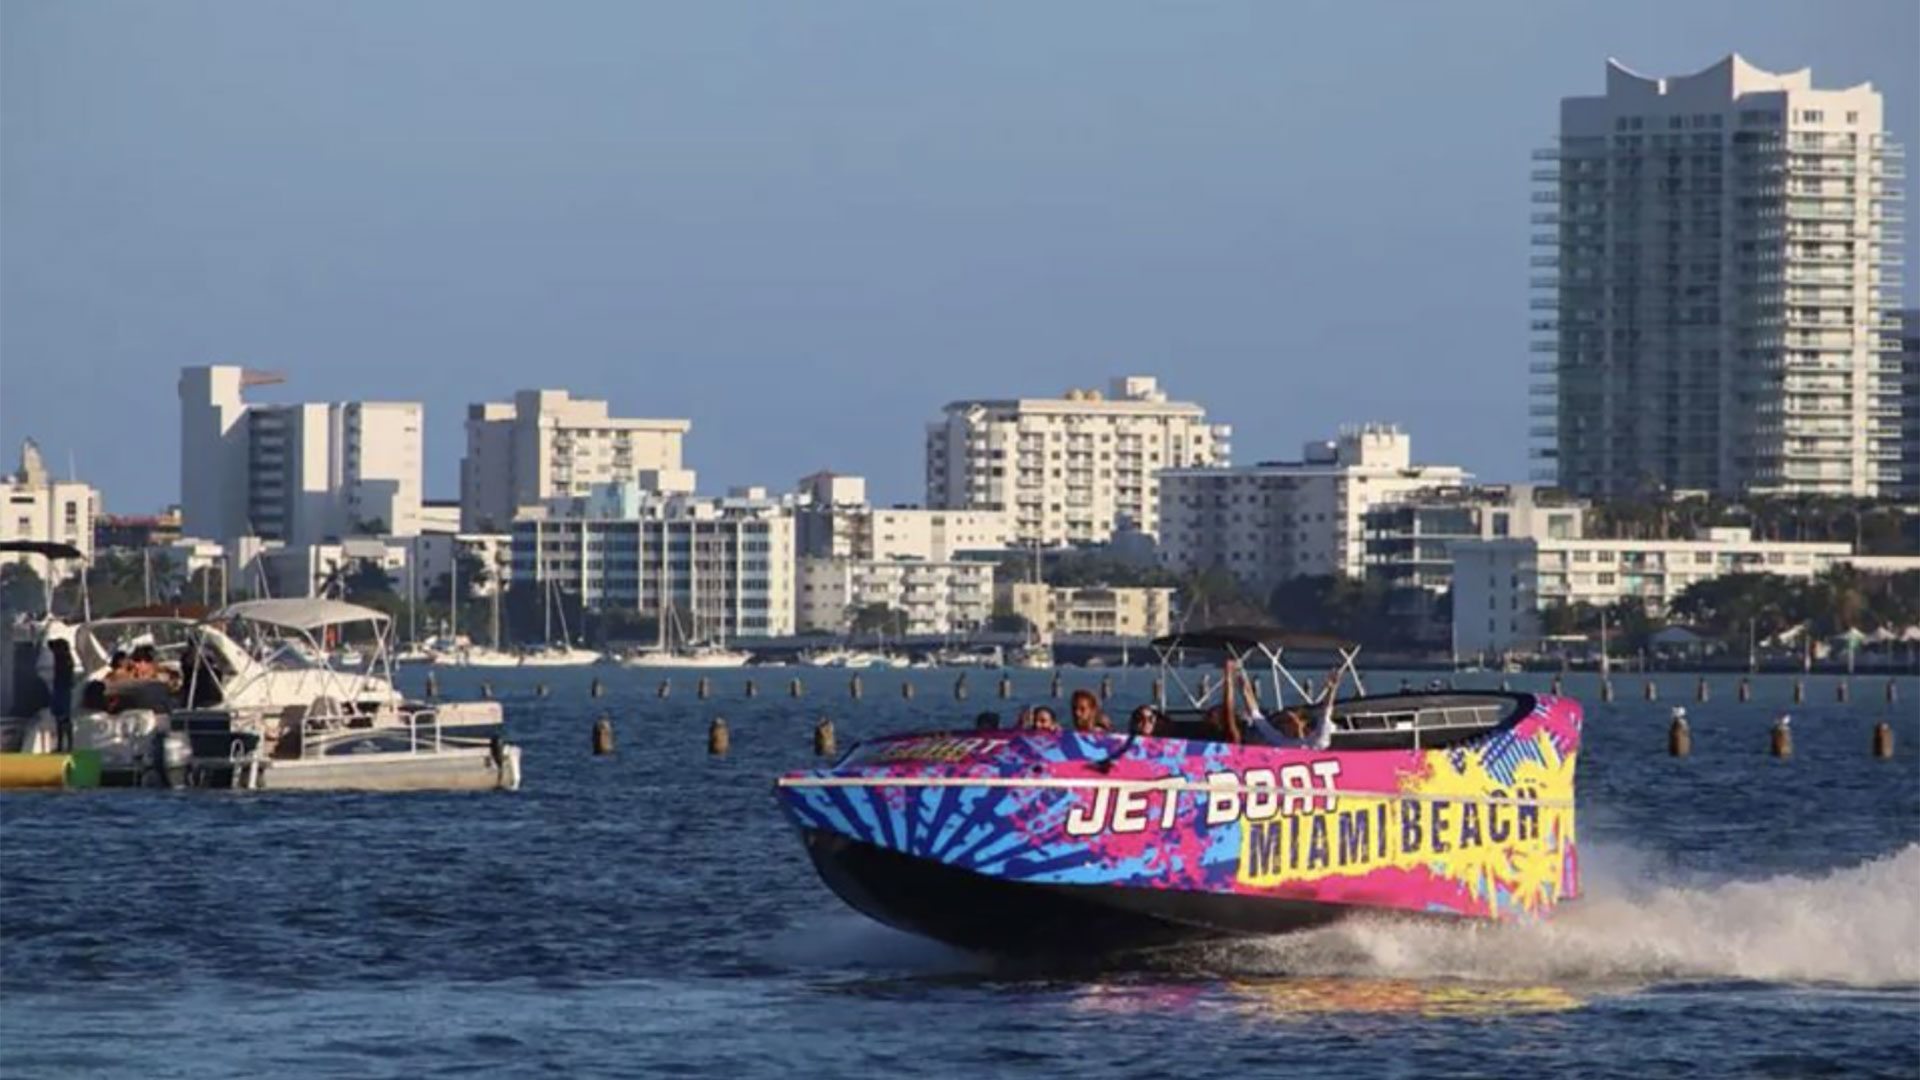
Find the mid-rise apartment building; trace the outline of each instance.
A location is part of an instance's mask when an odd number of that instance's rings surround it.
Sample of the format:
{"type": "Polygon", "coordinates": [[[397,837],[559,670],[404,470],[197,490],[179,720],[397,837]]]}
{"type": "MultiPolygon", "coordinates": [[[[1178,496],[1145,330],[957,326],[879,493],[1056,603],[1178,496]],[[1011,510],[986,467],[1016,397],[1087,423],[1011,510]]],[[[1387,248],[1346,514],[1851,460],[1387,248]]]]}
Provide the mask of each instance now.
{"type": "Polygon", "coordinates": [[[268,404],[245,402],[245,390],[283,381],[276,375],[219,365],[184,368],[180,378],[182,526],[187,534],[221,541],[251,535],[295,545],[320,543],[355,534],[413,535],[419,531],[422,499],[424,408],[419,403],[379,402],[268,404]]]}
{"type": "Polygon", "coordinates": [[[864,478],[822,471],[801,479],[797,491],[796,525],[798,550],[803,557],[873,560],[910,559],[945,563],[964,553],[1004,550],[1011,542],[1011,515],[1003,511],[932,509],[916,507],[874,507],[867,502],[864,478]]]}
{"type": "Polygon", "coordinates": [[[1744,528],[1712,528],[1702,540],[1499,539],[1455,543],[1453,622],[1455,646],[1462,654],[1534,649],[1541,639],[1540,611],[1577,602],[1601,608],[1630,597],[1657,615],[1690,584],[1725,575],[1747,573],[1811,578],[1852,557],[1850,544],[1761,541],[1744,528]]]}
{"type": "Polygon", "coordinates": [[[799,559],[797,621],[800,632],[823,630],[838,633],[847,633],[860,609],[879,606],[904,613],[906,633],[921,635],[966,633],[983,627],[993,614],[995,564],[977,561],[926,561],[915,559],[868,559],[825,557],[799,559]]]}
{"type": "Polygon", "coordinates": [[[1369,508],[1364,515],[1365,574],[1395,588],[1416,588],[1438,595],[1452,586],[1453,546],[1463,541],[1515,538],[1575,539],[1584,535],[1585,503],[1534,485],[1483,485],[1424,489],[1369,508]]]}
{"type": "Polygon", "coordinates": [[[1900,473],[1897,341],[1904,189],[1902,149],[1887,136],[1881,95],[1868,83],[1842,89],[1816,88],[1810,72],[1769,73],[1734,55],[1694,75],[1649,77],[1609,61],[1604,95],[1564,98],[1557,146],[1536,153],[1536,274],[1533,427],[1544,474],[1577,495],[1628,495],[1657,490],[1869,496],[1892,491],[1900,473]]]}
{"type": "Polygon", "coordinates": [[[1105,543],[1123,519],[1147,534],[1156,532],[1160,510],[1159,474],[1162,469],[1225,464],[1230,458],[1229,427],[1208,422],[1200,404],[1171,401],[1153,377],[1133,376],[1113,379],[1109,391],[1073,389],[1060,398],[965,400],[946,405],[942,419],[929,425],[926,446],[927,505],[933,509],[1001,511],[1011,516],[1012,542],[1052,546],[1105,543]]]}
{"type": "Polygon", "coordinates": [[[551,501],[546,506],[525,509],[512,526],[511,584],[515,587],[552,585],[581,597],[588,608],[629,611],[655,619],[670,611],[687,634],[705,638],[779,637],[793,633],[796,607],[793,509],[789,500],[769,499],[761,489],[744,489],[724,498],[656,494],[629,485],[551,501]]]}
{"type": "MultiPolygon", "coordinates": [[[[37,445],[30,439],[22,441],[19,469],[0,481],[0,490],[4,490],[4,505],[0,510],[0,541],[20,541],[69,544],[90,560],[94,547],[95,520],[101,504],[98,492],[82,481],[58,481],[49,474],[37,445]]],[[[0,564],[19,562],[55,585],[78,573],[84,564],[72,561],[49,563],[36,555],[12,554],[0,556],[0,564]]]]}
{"type": "Polygon", "coordinates": [[[695,475],[682,466],[682,442],[691,425],[689,420],[620,418],[612,416],[607,401],[572,398],[566,390],[520,390],[511,402],[471,404],[466,421],[466,452],[461,464],[461,528],[480,531],[505,529],[519,513],[556,497],[587,494],[599,486],[633,484],[660,494],[691,494],[695,485],[695,475]]]}
{"type": "Polygon", "coordinates": [[[1038,583],[1010,582],[1000,586],[1008,610],[1026,619],[1043,637],[1052,638],[1060,636],[1159,637],[1169,633],[1172,623],[1173,588],[1163,587],[1053,586],[1038,583]]]}
{"type": "Polygon", "coordinates": [[[1364,518],[1369,508],[1423,489],[1464,485],[1469,475],[1457,466],[1413,464],[1410,437],[1392,425],[1368,424],[1343,428],[1335,439],[1306,443],[1301,460],[1222,468],[1173,469],[1161,474],[1160,559],[1164,567],[1184,575],[1220,567],[1260,597],[1277,584],[1296,576],[1329,575],[1362,576],[1367,563],[1364,518]]]}

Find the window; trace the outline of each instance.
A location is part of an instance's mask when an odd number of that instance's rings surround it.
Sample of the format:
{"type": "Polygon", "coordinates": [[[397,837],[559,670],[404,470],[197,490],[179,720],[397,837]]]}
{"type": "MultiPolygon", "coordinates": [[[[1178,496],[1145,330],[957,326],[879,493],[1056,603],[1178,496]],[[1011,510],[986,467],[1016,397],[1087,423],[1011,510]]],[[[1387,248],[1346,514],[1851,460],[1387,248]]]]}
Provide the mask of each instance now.
{"type": "Polygon", "coordinates": [[[1506,537],[1510,535],[1510,514],[1502,511],[1492,514],[1492,535],[1496,537],[1506,537]]]}
{"type": "Polygon", "coordinates": [[[1612,573],[1599,573],[1597,576],[1597,584],[1604,586],[1616,584],[1616,575],[1612,573]]]}

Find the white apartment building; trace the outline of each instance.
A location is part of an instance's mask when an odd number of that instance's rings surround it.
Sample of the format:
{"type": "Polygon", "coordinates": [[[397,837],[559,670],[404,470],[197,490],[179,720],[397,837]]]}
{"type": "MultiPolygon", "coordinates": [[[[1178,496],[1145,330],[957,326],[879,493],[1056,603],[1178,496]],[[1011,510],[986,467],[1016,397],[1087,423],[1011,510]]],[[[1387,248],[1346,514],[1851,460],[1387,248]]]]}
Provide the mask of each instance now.
{"type": "Polygon", "coordinates": [[[302,546],[363,532],[405,536],[417,533],[421,525],[424,411],[419,403],[371,402],[264,404],[245,402],[246,389],[283,381],[276,375],[219,365],[183,368],[179,386],[181,406],[181,482],[183,527],[189,534],[220,540],[252,535],[302,546]]]}
{"type": "Polygon", "coordinates": [[[819,630],[846,634],[859,610],[876,604],[905,613],[907,633],[924,635],[965,633],[983,627],[993,614],[995,565],[976,561],[923,561],[915,559],[805,558],[799,559],[797,624],[800,632],[819,630]]]}
{"type": "Polygon", "coordinates": [[[481,403],[470,405],[466,423],[466,452],[461,465],[461,528],[482,531],[505,529],[519,513],[555,497],[588,494],[601,484],[636,484],[661,494],[691,494],[696,477],[682,467],[682,445],[690,420],[613,418],[605,401],[573,398],[565,390],[522,390],[509,403],[481,403]]]}
{"type": "Polygon", "coordinates": [[[1465,541],[1454,544],[1453,619],[1455,649],[1464,654],[1534,649],[1541,640],[1541,610],[1578,602],[1600,607],[1628,598],[1638,598],[1651,613],[1658,614],[1690,584],[1729,574],[1760,573],[1809,578],[1851,558],[1850,544],[1760,541],[1746,528],[1713,528],[1703,540],[1504,539],[1465,541]]]}
{"type": "Polygon", "coordinates": [[[998,510],[1012,515],[1013,542],[1052,545],[1105,543],[1123,515],[1149,536],[1157,531],[1160,509],[1159,472],[1166,468],[1224,465],[1230,458],[1229,426],[1209,423],[1201,405],[1170,401],[1151,376],[1113,378],[1109,392],[1073,389],[1063,397],[957,401],[946,406],[943,418],[929,425],[926,448],[927,505],[935,509],[998,510]]]}
{"type": "Polygon", "coordinates": [[[746,489],[722,499],[643,493],[631,486],[560,500],[524,511],[512,527],[511,585],[553,584],[582,598],[588,608],[631,611],[654,619],[671,609],[687,633],[707,639],[782,636],[793,633],[796,608],[793,508],[788,501],[767,498],[761,489],[746,489]],[[560,516],[577,510],[593,516],[560,516]]]}
{"type": "Polygon", "coordinates": [[[1587,503],[1564,496],[1557,490],[1522,484],[1423,489],[1371,507],[1364,515],[1365,574],[1396,588],[1418,588],[1436,595],[1452,587],[1453,545],[1464,541],[1515,538],[1576,539],[1583,536],[1587,503]]]}
{"type": "Polygon", "coordinates": [[[1047,637],[1082,636],[1160,637],[1168,633],[1172,624],[1172,603],[1175,590],[1167,587],[1050,586],[1038,583],[1010,582],[1001,587],[1009,610],[1030,622],[1038,633],[1047,637]]]}
{"type": "Polygon", "coordinates": [[[1660,79],[1608,62],[1605,95],[1562,99],[1558,146],[1536,152],[1535,243],[1551,251],[1535,256],[1534,426],[1535,452],[1575,495],[1630,494],[1653,487],[1712,491],[1870,496],[1893,489],[1899,474],[1898,340],[1903,181],[1902,149],[1886,135],[1881,95],[1868,83],[1844,89],[1816,89],[1809,71],[1767,73],[1734,54],[1697,74],[1660,79]]]}
{"type": "Polygon", "coordinates": [[[1161,474],[1160,557],[1163,566],[1177,573],[1196,573],[1216,567],[1226,570],[1255,595],[1264,597],[1276,584],[1297,576],[1338,574],[1360,577],[1366,568],[1365,515],[1370,508],[1423,489],[1463,485],[1470,475],[1457,466],[1412,464],[1410,437],[1392,425],[1366,424],[1342,427],[1336,439],[1306,443],[1301,461],[1222,468],[1173,469],[1161,474]]]}
{"type": "Polygon", "coordinates": [[[961,553],[1004,550],[1012,543],[1012,516],[1004,511],[928,509],[916,507],[873,507],[867,503],[864,478],[822,471],[800,479],[797,490],[797,545],[801,556],[876,561],[903,559],[948,563],[961,553]]]}
{"type": "MultiPolygon", "coordinates": [[[[54,480],[49,474],[36,443],[29,439],[22,442],[19,469],[0,482],[5,491],[4,513],[0,515],[0,541],[20,541],[70,544],[90,560],[94,547],[94,524],[101,505],[99,493],[83,482],[54,480]]],[[[52,564],[39,556],[13,554],[0,556],[0,564],[20,563],[51,584],[58,584],[79,573],[83,564],[69,561],[52,564]]]]}

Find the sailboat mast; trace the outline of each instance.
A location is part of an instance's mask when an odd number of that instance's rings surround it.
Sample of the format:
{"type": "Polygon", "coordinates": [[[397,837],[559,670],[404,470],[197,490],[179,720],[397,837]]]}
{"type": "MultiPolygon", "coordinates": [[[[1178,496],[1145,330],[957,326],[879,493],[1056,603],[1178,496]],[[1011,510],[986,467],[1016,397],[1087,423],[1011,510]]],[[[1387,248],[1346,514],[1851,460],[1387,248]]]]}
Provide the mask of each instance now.
{"type": "Polygon", "coordinates": [[[459,592],[458,573],[458,562],[460,551],[459,539],[456,533],[450,541],[450,609],[449,640],[457,642],[458,638],[459,592]]]}

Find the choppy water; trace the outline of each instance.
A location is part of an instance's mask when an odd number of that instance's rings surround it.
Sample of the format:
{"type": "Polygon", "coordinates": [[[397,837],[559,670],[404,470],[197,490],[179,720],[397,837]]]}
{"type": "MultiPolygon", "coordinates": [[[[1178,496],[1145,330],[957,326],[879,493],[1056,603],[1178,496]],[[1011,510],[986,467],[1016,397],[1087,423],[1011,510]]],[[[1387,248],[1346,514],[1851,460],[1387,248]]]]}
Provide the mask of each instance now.
{"type": "MultiPolygon", "coordinates": [[[[1146,962],[1065,969],[985,962],[866,923],[821,887],[769,797],[772,776],[809,761],[810,726],[826,710],[846,740],[994,708],[991,673],[974,673],[971,701],[954,705],[951,673],[914,673],[916,700],[901,700],[902,673],[869,673],[864,703],[847,701],[845,677],[809,670],[810,696],[789,701],[783,672],[757,671],[762,696],[743,698],[744,672],[716,675],[714,700],[697,702],[685,674],[665,702],[655,696],[658,674],[591,669],[495,678],[526,754],[526,788],[516,795],[414,796],[103,792],[0,798],[0,1077],[53,1076],[871,1075],[896,1077],[1298,1075],[1910,1077],[1920,1073],[1920,687],[1905,679],[1899,706],[1885,704],[1882,679],[1856,680],[1852,705],[1835,705],[1831,679],[1815,679],[1795,715],[1796,757],[1767,757],[1767,725],[1788,703],[1790,680],[1765,678],[1744,707],[1723,677],[1711,705],[1690,704],[1696,753],[1680,762],[1663,755],[1668,703],[1692,696],[1692,677],[1665,679],[1657,706],[1624,679],[1620,703],[1599,705],[1591,676],[1568,683],[1589,705],[1579,811],[1589,898],[1541,927],[1441,926],[1372,919],[1295,937],[1201,948],[1146,962]],[[601,708],[616,716],[619,755],[590,758],[589,725],[601,708]],[[1870,727],[1885,718],[1899,728],[1896,761],[1869,759],[1870,727]],[[715,713],[731,722],[734,754],[709,760],[704,728],[715,713]],[[590,678],[607,680],[608,697],[588,700],[590,678]]],[[[1144,696],[1148,674],[1117,675],[1122,698],[1144,696]]],[[[441,673],[443,691],[471,690],[481,676],[441,673]]],[[[1037,697],[1046,677],[1023,675],[1021,690],[1037,697]]],[[[1099,673],[1068,673],[1067,685],[1093,685],[1099,673]]]]}

